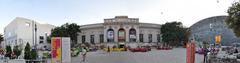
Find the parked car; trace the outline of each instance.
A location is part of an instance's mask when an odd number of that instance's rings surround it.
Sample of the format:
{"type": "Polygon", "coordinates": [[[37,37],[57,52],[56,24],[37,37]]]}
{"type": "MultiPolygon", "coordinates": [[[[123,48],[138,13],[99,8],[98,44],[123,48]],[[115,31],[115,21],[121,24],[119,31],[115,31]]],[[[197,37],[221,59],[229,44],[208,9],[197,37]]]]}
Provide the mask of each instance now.
{"type": "Polygon", "coordinates": [[[130,48],[129,50],[132,52],[147,52],[149,50],[146,48],[130,48]]]}
{"type": "Polygon", "coordinates": [[[170,47],[158,47],[155,49],[160,50],[172,50],[172,48],[170,47]]]}
{"type": "MultiPolygon", "coordinates": [[[[112,51],[126,51],[126,48],[109,48],[111,52],[112,51]]],[[[108,51],[108,48],[104,48],[104,51],[108,51]]]]}
{"type": "Polygon", "coordinates": [[[151,51],[151,46],[142,46],[142,48],[146,48],[148,50],[146,51],[151,51]]]}

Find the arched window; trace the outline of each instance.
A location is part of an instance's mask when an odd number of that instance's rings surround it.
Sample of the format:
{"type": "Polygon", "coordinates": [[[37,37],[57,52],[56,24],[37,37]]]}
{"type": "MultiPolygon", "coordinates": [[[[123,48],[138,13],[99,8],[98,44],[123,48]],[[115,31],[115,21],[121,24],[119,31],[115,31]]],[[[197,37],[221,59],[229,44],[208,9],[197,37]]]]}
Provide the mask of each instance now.
{"type": "Polygon", "coordinates": [[[132,27],[129,31],[129,41],[132,42],[136,42],[136,30],[133,28],[132,27]]]}
{"type": "Polygon", "coordinates": [[[125,35],[125,30],[122,28],[121,27],[118,31],[118,42],[125,42],[125,37],[126,33],[125,35]]]}
{"type": "Polygon", "coordinates": [[[107,32],[107,42],[114,42],[114,30],[112,29],[108,29],[107,32]]]}

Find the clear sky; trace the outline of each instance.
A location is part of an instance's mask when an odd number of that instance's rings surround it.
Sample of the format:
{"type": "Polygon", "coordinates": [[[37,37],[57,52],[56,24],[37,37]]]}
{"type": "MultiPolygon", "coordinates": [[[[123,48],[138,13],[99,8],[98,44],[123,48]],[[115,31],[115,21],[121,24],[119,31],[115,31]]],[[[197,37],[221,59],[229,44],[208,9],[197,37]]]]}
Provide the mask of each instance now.
{"type": "Polygon", "coordinates": [[[47,23],[52,24],[58,26],[67,22],[74,23],[76,23],[80,25],[98,23],[103,23],[103,19],[106,18],[114,18],[114,16],[121,15],[126,15],[130,17],[131,18],[139,18],[140,22],[153,23],[163,24],[167,22],[176,21],[181,21],[186,26],[190,26],[200,20],[208,17],[222,15],[227,15],[226,11],[231,4],[238,0],[0,0],[0,33],[2,34],[5,26],[11,22],[14,18],[18,17],[22,17],[34,20],[41,23],[47,23]]]}

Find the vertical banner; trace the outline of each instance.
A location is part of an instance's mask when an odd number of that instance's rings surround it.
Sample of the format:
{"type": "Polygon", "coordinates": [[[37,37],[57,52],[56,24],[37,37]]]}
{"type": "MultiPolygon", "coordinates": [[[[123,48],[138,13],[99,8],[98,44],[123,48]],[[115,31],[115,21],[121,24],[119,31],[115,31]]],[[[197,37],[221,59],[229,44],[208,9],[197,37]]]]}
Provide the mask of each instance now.
{"type": "Polygon", "coordinates": [[[70,50],[71,52],[70,47],[71,49],[70,42],[70,38],[68,37],[62,37],[62,41],[61,39],[62,43],[61,41],[62,47],[62,53],[61,51],[62,55],[61,54],[62,57],[62,63],[71,63],[71,54],[70,50]]]}
{"type": "Polygon", "coordinates": [[[194,63],[195,61],[195,44],[191,42],[187,43],[187,45],[186,50],[187,48],[186,55],[187,55],[186,59],[186,63],[194,63]]]}
{"type": "Polygon", "coordinates": [[[221,35],[216,35],[215,38],[215,43],[217,44],[221,44],[221,35]]]}
{"type": "Polygon", "coordinates": [[[51,56],[52,60],[52,63],[61,63],[61,38],[59,37],[54,37],[53,39],[52,37],[51,46],[52,44],[51,54],[52,58],[51,56]]]}
{"type": "Polygon", "coordinates": [[[108,31],[107,33],[108,39],[114,39],[114,32],[112,31],[108,31]]]}

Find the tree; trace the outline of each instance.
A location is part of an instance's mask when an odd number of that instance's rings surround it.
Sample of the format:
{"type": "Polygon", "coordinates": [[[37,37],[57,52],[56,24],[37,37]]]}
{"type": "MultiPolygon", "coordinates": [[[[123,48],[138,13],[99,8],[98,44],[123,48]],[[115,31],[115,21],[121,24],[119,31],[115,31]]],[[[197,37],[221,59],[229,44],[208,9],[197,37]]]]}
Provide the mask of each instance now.
{"type": "Polygon", "coordinates": [[[72,43],[70,44],[77,44],[77,38],[79,31],[80,33],[80,28],[79,30],[80,26],[75,23],[70,23],[72,24],[67,23],[65,24],[62,25],[62,26],[54,28],[55,29],[52,29],[51,37],[70,37],[72,43]]]}
{"type": "Polygon", "coordinates": [[[231,7],[229,7],[228,12],[227,10],[228,15],[225,21],[229,28],[233,29],[233,31],[237,37],[240,37],[240,31],[239,33],[240,29],[240,16],[239,18],[240,14],[240,2],[235,2],[237,3],[233,3],[231,7]]]}
{"type": "Polygon", "coordinates": [[[6,52],[5,57],[13,58],[11,57],[12,51],[12,50],[11,46],[6,46],[6,52]]]}
{"type": "Polygon", "coordinates": [[[4,39],[2,34],[0,34],[0,45],[1,43],[4,39]]]}
{"type": "Polygon", "coordinates": [[[163,42],[169,45],[175,46],[181,44],[183,43],[181,42],[185,42],[188,41],[189,31],[188,30],[190,29],[183,27],[183,26],[181,22],[172,22],[168,23],[164,23],[166,24],[162,25],[161,29],[162,37],[163,42]]]}
{"type": "Polygon", "coordinates": [[[37,51],[34,49],[32,49],[31,52],[31,59],[37,59],[38,55],[37,51]]]}
{"type": "Polygon", "coordinates": [[[20,47],[19,49],[19,46],[15,46],[13,49],[13,52],[16,54],[17,58],[20,56],[22,51],[20,47]]]}
{"type": "Polygon", "coordinates": [[[31,59],[31,48],[29,44],[30,43],[27,43],[24,50],[24,59],[29,60],[31,59]]]}

